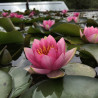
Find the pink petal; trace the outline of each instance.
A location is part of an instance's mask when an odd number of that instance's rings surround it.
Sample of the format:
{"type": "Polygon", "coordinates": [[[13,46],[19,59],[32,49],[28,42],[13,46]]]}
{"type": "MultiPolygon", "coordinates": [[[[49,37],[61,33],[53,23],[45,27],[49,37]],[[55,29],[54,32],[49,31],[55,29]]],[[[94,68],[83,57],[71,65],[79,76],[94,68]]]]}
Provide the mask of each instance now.
{"type": "Polygon", "coordinates": [[[41,58],[43,57],[43,54],[39,55],[35,50],[34,55],[34,57],[37,63],[39,63],[39,66],[41,62],[41,58]]]}
{"type": "Polygon", "coordinates": [[[74,48],[65,53],[65,64],[63,65],[65,65],[71,60],[75,53],[77,49],[78,48],[74,48]]]}
{"type": "Polygon", "coordinates": [[[33,56],[34,56],[33,52],[31,48],[24,48],[24,51],[28,60],[32,63],[33,56]]]}
{"type": "Polygon", "coordinates": [[[61,38],[58,42],[57,44],[58,50],[58,56],[60,56],[63,52],[65,55],[66,49],[66,45],[64,39],[65,38],[61,38]]]}
{"type": "Polygon", "coordinates": [[[44,20],[43,23],[44,26],[48,24],[48,21],[46,20],[44,20]]]}
{"type": "Polygon", "coordinates": [[[98,43],[98,34],[92,34],[91,36],[87,37],[87,40],[92,43],[98,43]]]}
{"type": "Polygon", "coordinates": [[[52,70],[58,70],[59,69],[64,65],[65,61],[65,57],[64,53],[62,53],[59,58],[54,62],[56,63],[54,63],[52,68],[54,69],[52,70]]]}
{"type": "Polygon", "coordinates": [[[77,17],[73,17],[73,20],[77,23],[78,22],[78,18],[77,17]]]}
{"type": "Polygon", "coordinates": [[[34,56],[33,52],[31,48],[24,48],[24,51],[28,60],[35,66],[39,68],[40,68],[40,64],[37,63],[34,56]]]}
{"type": "Polygon", "coordinates": [[[56,78],[63,77],[65,75],[64,71],[58,70],[54,71],[53,71],[47,74],[48,77],[51,78],[56,78]]]}
{"type": "Polygon", "coordinates": [[[43,24],[39,24],[39,26],[44,27],[43,24]]]}
{"type": "Polygon", "coordinates": [[[50,73],[50,70],[48,69],[42,69],[36,68],[31,65],[31,69],[35,72],[39,74],[46,74],[50,73]]]}
{"type": "Polygon", "coordinates": [[[49,56],[56,59],[57,57],[57,53],[55,49],[53,48],[52,47],[49,51],[48,56],[49,56]]]}
{"type": "Polygon", "coordinates": [[[44,55],[41,60],[41,64],[42,68],[52,70],[53,65],[54,61],[54,59],[46,55],[44,55]]]}
{"type": "Polygon", "coordinates": [[[72,16],[68,16],[70,17],[67,17],[67,20],[68,22],[72,21],[73,17],[72,16]]]}
{"type": "Polygon", "coordinates": [[[39,49],[40,46],[39,45],[40,41],[36,39],[34,39],[34,41],[32,45],[32,48],[33,52],[37,50],[35,49],[39,49]]]}
{"type": "Polygon", "coordinates": [[[49,35],[46,40],[47,40],[47,41],[49,44],[55,46],[53,47],[57,47],[56,40],[50,35],[49,35]]]}

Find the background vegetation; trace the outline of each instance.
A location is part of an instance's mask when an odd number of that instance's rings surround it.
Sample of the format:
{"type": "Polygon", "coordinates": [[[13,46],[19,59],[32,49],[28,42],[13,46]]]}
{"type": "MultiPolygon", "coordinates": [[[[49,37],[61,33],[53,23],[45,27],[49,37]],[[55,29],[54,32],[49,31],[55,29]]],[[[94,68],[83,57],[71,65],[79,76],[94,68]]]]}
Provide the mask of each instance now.
{"type": "MultiPolygon", "coordinates": [[[[70,9],[98,9],[98,0],[62,0],[61,1],[65,1],[65,2],[69,8],[70,9]]],[[[0,2],[23,2],[27,0],[25,0],[0,0],[0,2]]],[[[28,0],[31,1],[60,1],[60,0],[28,0]]]]}

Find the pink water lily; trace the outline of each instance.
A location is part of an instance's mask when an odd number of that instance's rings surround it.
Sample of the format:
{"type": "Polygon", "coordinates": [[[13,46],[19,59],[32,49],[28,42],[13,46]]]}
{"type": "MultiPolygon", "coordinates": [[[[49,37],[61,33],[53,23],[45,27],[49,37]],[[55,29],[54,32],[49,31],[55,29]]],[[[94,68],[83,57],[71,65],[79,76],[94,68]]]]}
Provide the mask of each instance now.
{"type": "Polygon", "coordinates": [[[25,17],[22,15],[17,15],[14,17],[22,19],[25,17]]]}
{"type": "Polygon", "coordinates": [[[9,17],[14,18],[12,17],[16,17],[17,13],[10,13],[9,17]]]}
{"type": "Polygon", "coordinates": [[[29,17],[33,17],[35,13],[33,10],[29,15],[29,17]]]}
{"type": "Polygon", "coordinates": [[[22,15],[20,15],[16,13],[10,13],[9,17],[14,18],[14,17],[17,18],[24,18],[24,16],[22,15]]]}
{"type": "Polygon", "coordinates": [[[71,60],[75,53],[76,49],[77,48],[74,48],[68,51],[66,51],[66,45],[64,39],[65,38],[62,38],[56,43],[55,39],[50,35],[46,38],[43,38],[40,40],[35,39],[33,43],[32,48],[24,48],[25,53],[28,60],[32,63],[31,68],[32,70],[33,68],[33,71],[39,74],[45,74],[49,77],[53,77],[62,76],[63,74],[60,70],[60,68],[64,66],[71,60]]]}
{"type": "Polygon", "coordinates": [[[84,39],[85,38],[88,42],[93,43],[98,43],[98,28],[94,28],[93,26],[89,27],[85,27],[83,33],[82,32],[80,29],[80,37],[84,39]]]}
{"type": "Polygon", "coordinates": [[[41,23],[40,26],[41,26],[47,30],[48,30],[55,24],[55,20],[44,20],[42,25],[41,23]]]}
{"type": "Polygon", "coordinates": [[[3,12],[2,15],[3,17],[7,17],[8,16],[8,12],[3,12]]]}
{"type": "Polygon", "coordinates": [[[75,12],[74,11],[73,16],[77,17],[81,14],[79,12],[75,12]]]}
{"type": "Polygon", "coordinates": [[[67,12],[67,10],[62,10],[62,12],[61,10],[62,14],[66,14],[67,12]]]}
{"type": "Polygon", "coordinates": [[[75,24],[76,23],[78,22],[78,17],[73,16],[69,16],[68,18],[67,16],[67,21],[69,22],[73,20],[74,20],[75,24]]]}

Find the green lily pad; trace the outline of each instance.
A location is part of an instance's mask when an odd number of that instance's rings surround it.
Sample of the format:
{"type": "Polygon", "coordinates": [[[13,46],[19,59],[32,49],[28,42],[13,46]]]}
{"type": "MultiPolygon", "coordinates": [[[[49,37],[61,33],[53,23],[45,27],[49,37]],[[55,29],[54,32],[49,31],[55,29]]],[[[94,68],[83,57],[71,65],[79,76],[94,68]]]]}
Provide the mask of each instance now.
{"type": "Polygon", "coordinates": [[[9,95],[12,89],[12,80],[11,76],[3,71],[0,70],[0,98],[8,98],[9,95]]]}
{"type": "Polygon", "coordinates": [[[90,26],[98,27],[98,22],[92,19],[88,19],[87,22],[87,26],[91,27],[90,26]]]}
{"type": "Polygon", "coordinates": [[[79,37],[72,37],[68,36],[63,38],[65,39],[65,40],[71,44],[80,44],[78,45],[83,44],[84,44],[83,40],[79,37]]]}
{"type": "Polygon", "coordinates": [[[21,25],[19,24],[23,23],[23,19],[17,18],[10,18],[13,24],[16,25],[21,25]]]}
{"type": "Polygon", "coordinates": [[[9,66],[5,67],[1,67],[0,70],[1,70],[7,73],[10,71],[11,67],[12,66],[9,66]]]}
{"type": "Polygon", "coordinates": [[[96,73],[94,69],[93,68],[83,64],[77,63],[71,63],[67,64],[67,65],[63,67],[65,71],[65,74],[68,75],[79,75],[84,76],[95,77],[96,75],[96,73]]]}
{"type": "Polygon", "coordinates": [[[17,31],[13,31],[11,32],[0,32],[0,44],[4,44],[15,43],[21,44],[22,43],[23,44],[24,43],[24,39],[21,33],[22,32],[17,31]]]}
{"type": "Polygon", "coordinates": [[[26,71],[21,68],[12,68],[9,72],[9,73],[12,77],[13,81],[13,89],[11,93],[10,98],[16,98],[17,97],[27,89],[28,89],[32,82],[32,79],[30,74],[26,71]]]}
{"type": "Polygon", "coordinates": [[[98,66],[98,44],[86,44],[82,46],[80,50],[80,58],[83,63],[91,66],[94,67],[98,66]]]}
{"type": "Polygon", "coordinates": [[[81,76],[65,76],[65,77],[57,79],[52,79],[44,81],[39,84],[34,86],[29,90],[23,94],[20,98],[97,98],[98,96],[98,79],[93,78],[89,77],[81,76]]]}
{"type": "Polygon", "coordinates": [[[0,56],[0,64],[4,65],[8,64],[12,61],[12,57],[8,50],[6,49],[5,49],[0,56]]]}
{"type": "MultiPolygon", "coordinates": [[[[9,18],[0,18],[0,26],[4,28],[7,32],[10,32],[15,30],[15,28],[12,22],[9,18]]],[[[1,34],[0,33],[0,35],[1,35],[1,34]]]]}
{"type": "Polygon", "coordinates": [[[75,24],[65,23],[57,23],[59,24],[55,24],[51,29],[51,32],[55,32],[63,35],[72,36],[80,36],[80,27],[79,26],[75,24]]]}

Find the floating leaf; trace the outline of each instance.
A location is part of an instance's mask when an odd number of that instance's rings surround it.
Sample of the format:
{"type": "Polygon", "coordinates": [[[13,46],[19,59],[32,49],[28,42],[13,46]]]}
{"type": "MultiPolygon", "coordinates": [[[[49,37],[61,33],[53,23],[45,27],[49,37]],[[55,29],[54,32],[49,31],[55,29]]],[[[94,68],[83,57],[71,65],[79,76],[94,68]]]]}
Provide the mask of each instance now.
{"type": "Polygon", "coordinates": [[[65,40],[71,44],[84,44],[83,40],[80,39],[80,37],[72,37],[68,36],[63,38],[65,39],[65,40]]]}
{"type": "Polygon", "coordinates": [[[11,55],[7,49],[5,49],[0,56],[0,64],[5,65],[9,64],[12,60],[12,56],[11,55]]]}
{"type": "Polygon", "coordinates": [[[32,80],[31,75],[26,71],[21,68],[12,68],[9,72],[10,76],[11,75],[13,79],[13,89],[11,93],[10,98],[16,98],[17,97],[27,89],[28,89],[31,84],[32,80]]]}
{"type": "Polygon", "coordinates": [[[98,23],[94,20],[92,19],[88,19],[87,22],[87,26],[91,27],[90,26],[98,27],[98,23]]]}
{"type": "Polygon", "coordinates": [[[10,32],[0,32],[0,44],[5,44],[12,43],[16,43],[21,44],[22,43],[23,44],[24,43],[24,39],[21,33],[22,32],[17,31],[14,31],[10,32]]]}
{"type": "Polygon", "coordinates": [[[80,36],[80,27],[78,25],[67,23],[57,23],[59,24],[55,24],[51,29],[51,32],[54,32],[59,33],[63,35],[72,36],[80,36]]]}
{"type": "Polygon", "coordinates": [[[83,63],[91,66],[94,67],[98,66],[98,44],[86,44],[82,46],[80,50],[80,57],[83,63]]]}
{"type": "Polygon", "coordinates": [[[70,75],[79,75],[84,76],[95,77],[96,75],[96,73],[94,69],[86,65],[78,63],[70,63],[68,64],[64,67],[63,67],[65,70],[65,74],[70,75]]]}
{"type": "Polygon", "coordinates": [[[23,23],[23,19],[17,18],[10,18],[13,24],[16,25],[21,25],[19,24],[23,23]]]}
{"type": "Polygon", "coordinates": [[[65,76],[65,77],[57,79],[52,79],[44,81],[39,84],[35,85],[29,90],[26,91],[28,92],[26,92],[19,98],[97,98],[98,96],[98,79],[93,78],[89,77],[81,76],[65,76]]]}
{"type": "Polygon", "coordinates": [[[0,70],[0,98],[8,98],[9,95],[12,89],[12,79],[10,75],[0,70]]]}
{"type": "MultiPolygon", "coordinates": [[[[0,18],[0,26],[4,28],[7,32],[10,32],[15,30],[15,28],[12,22],[9,18],[0,18]]],[[[1,35],[1,34],[0,33],[0,35],[1,35]]]]}

